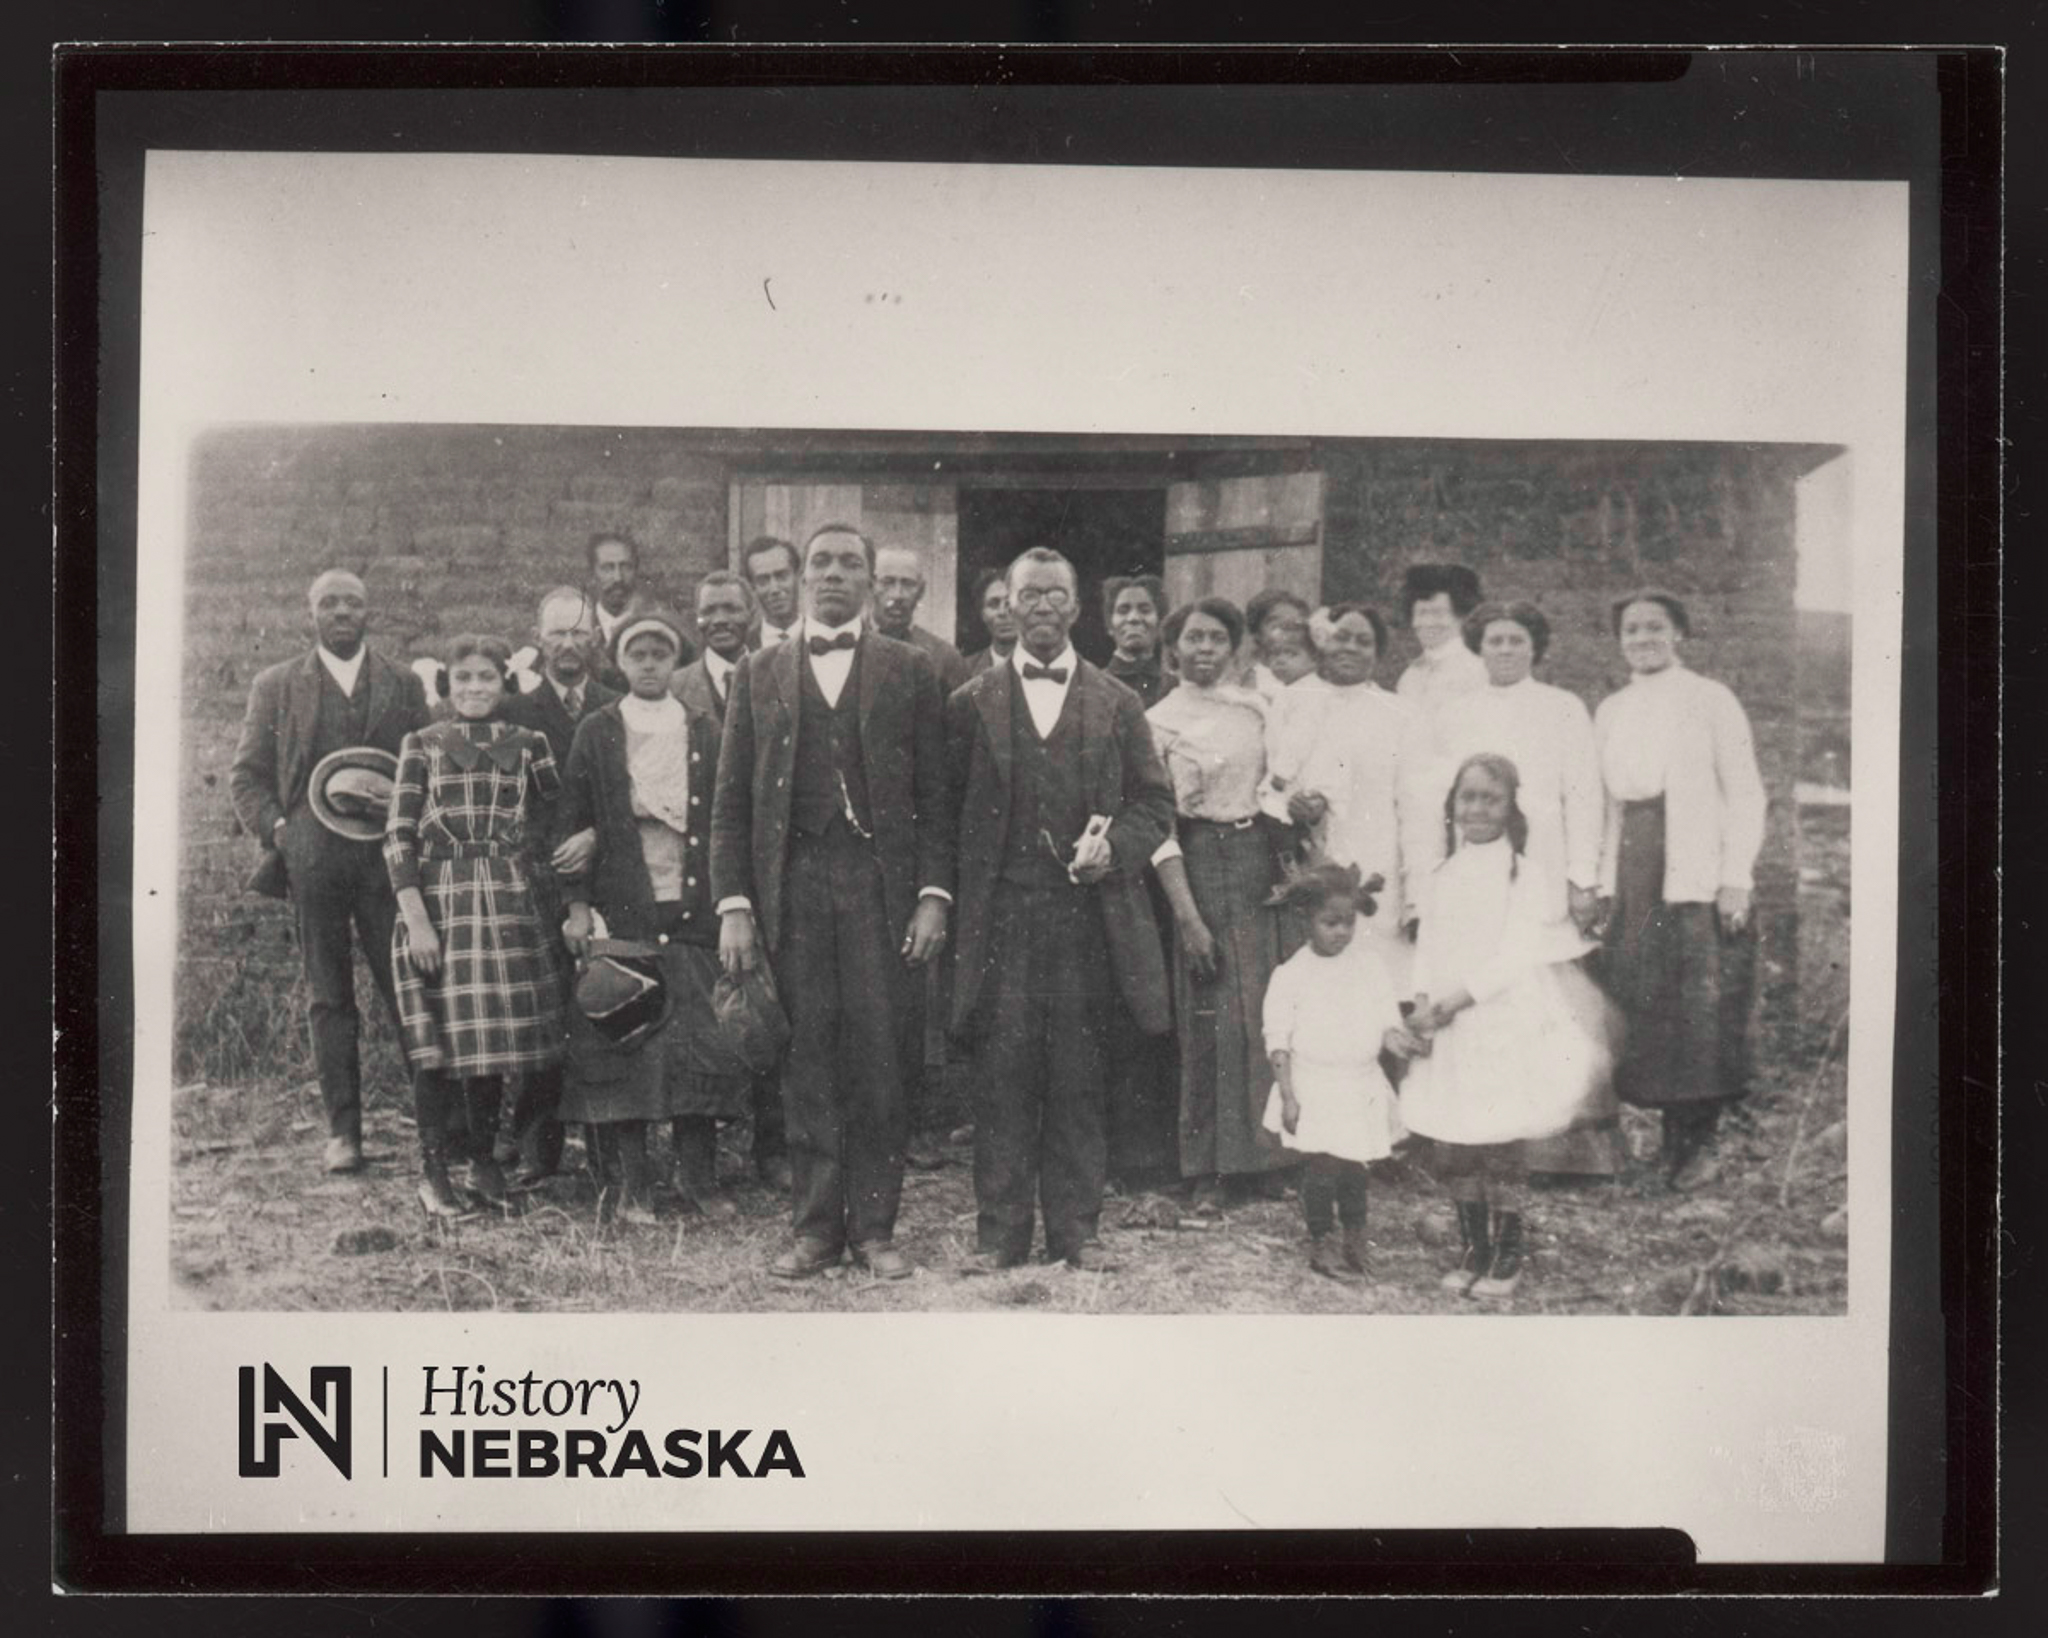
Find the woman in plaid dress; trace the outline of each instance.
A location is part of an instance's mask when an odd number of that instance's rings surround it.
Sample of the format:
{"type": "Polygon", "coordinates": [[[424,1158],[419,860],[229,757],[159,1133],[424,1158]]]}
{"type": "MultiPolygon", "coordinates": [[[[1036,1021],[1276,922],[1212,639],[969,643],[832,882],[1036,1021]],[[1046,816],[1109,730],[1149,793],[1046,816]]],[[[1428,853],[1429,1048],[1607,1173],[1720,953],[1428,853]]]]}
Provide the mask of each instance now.
{"type": "Polygon", "coordinates": [[[401,912],[393,935],[393,964],[403,1039],[412,1066],[423,1175],[420,1197],[430,1215],[449,1216],[463,1211],[448,1177],[447,1129],[459,1088],[473,1139],[468,1185],[489,1201],[503,1202],[507,1186],[490,1149],[504,1075],[540,1069],[559,1058],[564,1040],[562,983],[527,880],[525,835],[530,801],[559,789],[559,773],[543,735],[501,721],[498,712],[509,691],[510,648],[499,638],[468,635],[451,644],[446,676],[454,718],[405,737],[386,828],[384,857],[401,912]]]}

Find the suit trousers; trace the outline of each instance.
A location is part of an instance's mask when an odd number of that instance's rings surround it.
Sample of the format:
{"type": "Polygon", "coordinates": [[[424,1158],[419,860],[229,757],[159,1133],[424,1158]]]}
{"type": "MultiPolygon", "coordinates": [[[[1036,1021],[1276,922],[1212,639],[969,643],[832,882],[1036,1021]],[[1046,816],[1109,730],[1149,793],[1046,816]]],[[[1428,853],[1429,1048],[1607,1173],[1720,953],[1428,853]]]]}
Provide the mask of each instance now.
{"type": "Polygon", "coordinates": [[[991,954],[974,1032],[975,1182],[978,1210],[977,1249],[1017,1261],[1029,1255],[1035,1198],[1044,1216],[1047,1257],[1062,1261],[1096,1235],[1107,1167],[1106,1051],[1118,1002],[1096,894],[1067,884],[1026,886],[1000,880],[994,888],[988,947],[991,954]]]}
{"type": "Polygon", "coordinates": [[[391,964],[396,902],[377,843],[349,841],[329,831],[302,804],[287,820],[284,849],[304,974],[308,984],[314,1062],[332,1136],[361,1136],[359,1033],[351,928],[395,1025],[397,1015],[391,964]]]}
{"type": "Polygon", "coordinates": [[[837,821],[822,835],[790,837],[785,922],[774,958],[776,979],[790,1020],[791,1037],[782,1074],[782,1094],[792,1185],[794,1233],[834,1246],[883,1244],[892,1237],[901,1191],[909,1121],[904,1068],[911,985],[924,980],[904,967],[899,948],[904,929],[892,926],[886,909],[881,865],[871,844],[837,821]]]}

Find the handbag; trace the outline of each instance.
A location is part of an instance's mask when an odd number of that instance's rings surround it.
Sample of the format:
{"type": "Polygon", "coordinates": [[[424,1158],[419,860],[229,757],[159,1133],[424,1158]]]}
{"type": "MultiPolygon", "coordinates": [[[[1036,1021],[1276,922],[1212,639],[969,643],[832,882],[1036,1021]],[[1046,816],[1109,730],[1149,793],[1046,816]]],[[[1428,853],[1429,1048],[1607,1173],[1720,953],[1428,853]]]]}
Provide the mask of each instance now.
{"type": "Polygon", "coordinates": [[[739,974],[721,972],[713,988],[712,1007],[717,1024],[716,1041],[732,1062],[731,1073],[760,1075],[777,1069],[792,1033],[768,962],[762,955],[751,971],[739,974]]]}

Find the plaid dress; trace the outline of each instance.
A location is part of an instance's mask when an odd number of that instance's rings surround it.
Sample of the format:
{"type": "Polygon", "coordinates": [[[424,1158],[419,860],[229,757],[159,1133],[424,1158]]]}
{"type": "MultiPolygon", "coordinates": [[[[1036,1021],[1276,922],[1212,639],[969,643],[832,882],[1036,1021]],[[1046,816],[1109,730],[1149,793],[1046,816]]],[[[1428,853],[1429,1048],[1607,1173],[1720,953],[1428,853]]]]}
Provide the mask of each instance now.
{"type": "Polygon", "coordinates": [[[431,978],[413,968],[403,915],[394,928],[392,958],[404,1047],[414,1068],[469,1078],[530,1070],[558,1060],[563,1037],[564,981],[539,916],[528,874],[526,831],[529,796],[551,797],[560,785],[558,769],[543,735],[496,720],[445,723],[405,736],[383,843],[385,863],[395,891],[419,887],[442,945],[442,968],[431,978]]]}

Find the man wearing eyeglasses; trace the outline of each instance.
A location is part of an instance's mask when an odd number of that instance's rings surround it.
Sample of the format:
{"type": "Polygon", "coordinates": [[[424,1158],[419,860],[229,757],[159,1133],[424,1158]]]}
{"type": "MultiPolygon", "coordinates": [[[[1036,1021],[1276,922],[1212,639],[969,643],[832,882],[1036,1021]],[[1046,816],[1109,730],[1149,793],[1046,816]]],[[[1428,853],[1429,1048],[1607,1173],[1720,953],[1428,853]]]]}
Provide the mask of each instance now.
{"type": "Polygon", "coordinates": [[[711,886],[721,918],[720,954],[727,972],[749,971],[766,951],[793,1031],[782,1078],[795,1240],[769,1267],[777,1278],[802,1279],[836,1265],[846,1251],[878,1278],[908,1278],[913,1266],[893,1242],[908,1133],[907,1076],[917,989],[944,942],[953,889],[955,828],[944,759],[943,702],[931,665],[916,649],[864,628],[862,613],[874,580],[874,546],[848,525],[816,529],[801,552],[806,615],[799,637],[749,655],[734,673],[721,746],[711,833],[711,886]]]}
{"type": "Polygon", "coordinates": [[[1107,1164],[1106,1053],[1113,1030],[1165,1034],[1170,1025],[1163,951],[1143,877],[1153,852],[1172,832],[1173,796],[1137,696],[1076,655],[1068,636],[1080,611],[1076,571],[1060,553],[1036,546],[1011,563],[1006,583],[1020,638],[1008,661],[995,663],[948,699],[947,751],[959,804],[959,926],[952,1022],[974,1054],[977,1249],[965,1272],[988,1273],[1021,1264],[1031,1252],[1035,1202],[1044,1216],[1046,1257],[1095,1273],[1116,1266],[1097,1234],[1107,1164]]]}

